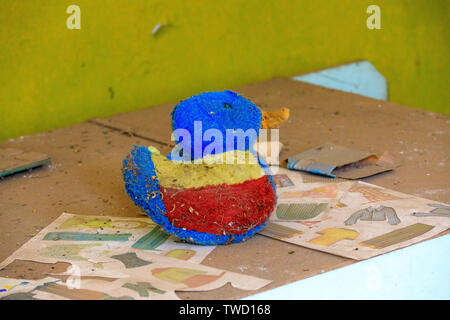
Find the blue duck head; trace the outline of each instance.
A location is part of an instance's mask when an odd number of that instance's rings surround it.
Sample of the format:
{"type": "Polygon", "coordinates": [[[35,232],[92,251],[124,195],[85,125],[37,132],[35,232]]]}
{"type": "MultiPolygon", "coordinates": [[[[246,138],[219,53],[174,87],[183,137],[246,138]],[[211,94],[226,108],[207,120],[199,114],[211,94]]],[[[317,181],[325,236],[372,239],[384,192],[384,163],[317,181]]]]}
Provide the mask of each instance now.
{"type": "MultiPolygon", "coordinates": [[[[189,155],[179,155],[188,160],[199,158],[207,154],[214,154],[234,150],[248,150],[253,151],[252,147],[258,136],[262,118],[262,112],[259,107],[247,99],[232,91],[227,90],[225,91],[207,92],[194,96],[182,101],[174,107],[172,114],[172,128],[174,132],[173,138],[178,145],[183,147],[184,151],[190,151],[189,155]],[[239,140],[238,136],[243,137],[244,140],[239,140]]],[[[173,152],[170,157],[174,158],[173,152]]]]}

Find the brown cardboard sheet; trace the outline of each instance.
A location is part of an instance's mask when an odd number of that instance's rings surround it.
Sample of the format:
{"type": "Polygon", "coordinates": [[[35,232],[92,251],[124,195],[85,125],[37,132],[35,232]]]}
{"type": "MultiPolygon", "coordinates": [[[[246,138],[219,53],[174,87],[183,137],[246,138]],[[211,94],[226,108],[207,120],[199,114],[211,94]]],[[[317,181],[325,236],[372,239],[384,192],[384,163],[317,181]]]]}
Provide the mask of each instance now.
{"type": "Polygon", "coordinates": [[[45,154],[39,152],[31,151],[26,151],[18,149],[12,148],[0,148],[0,177],[10,175],[19,172],[34,168],[39,166],[44,165],[50,162],[50,158],[45,154]]]}
{"type": "MultiPolygon", "coordinates": [[[[170,151],[170,112],[173,104],[150,108],[114,116],[110,118],[138,131],[139,135],[122,134],[121,129],[113,129],[91,122],[83,123],[10,141],[0,142],[0,147],[27,150],[38,150],[52,157],[52,164],[33,169],[33,176],[19,173],[0,179],[0,261],[5,259],[64,212],[86,215],[96,215],[130,217],[142,217],[142,213],[125,194],[120,170],[123,159],[133,145],[154,145],[166,154],[170,151]]],[[[282,159],[322,144],[326,141],[377,154],[387,151],[400,161],[400,166],[393,171],[363,179],[367,182],[405,193],[445,203],[450,202],[450,189],[446,178],[450,175],[449,165],[446,160],[450,151],[448,133],[449,117],[396,104],[323,88],[287,79],[275,79],[234,89],[269,112],[287,106],[291,111],[290,118],[280,127],[280,140],[284,146],[280,155],[282,159]]],[[[260,235],[255,236],[244,243],[216,247],[203,261],[204,265],[274,281],[260,290],[265,290],[350,264],[353,260],[287,243],[260,235]]],[[[182,292],[177,295],[184,299],[234,299],[249,295],[257,291],[243,291],[228,284],[220,288],[206,292],[182,292]]],[[[312,178],[307,173],[304,177],[312,178]]]]}

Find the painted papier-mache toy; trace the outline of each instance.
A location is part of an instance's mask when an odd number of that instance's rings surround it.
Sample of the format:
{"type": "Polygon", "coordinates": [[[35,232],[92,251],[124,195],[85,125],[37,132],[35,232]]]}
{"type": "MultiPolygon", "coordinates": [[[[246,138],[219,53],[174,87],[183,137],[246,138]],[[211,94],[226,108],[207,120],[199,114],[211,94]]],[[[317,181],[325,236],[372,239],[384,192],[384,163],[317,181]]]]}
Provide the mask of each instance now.
{"type": "Polygon", "coordinates": [[[172,112],[172,126],[177,147],[166,157],[153,147],[134,146],[123,162],[123,176],[126,191],[132,201],[149,215],[153,221],[168,233],[176,236],[185,241],[207,245],[225,244],[245,241],[267,225],[267,221],[276,204],[275,186],[267,166],[254,150],[251,132],[255,132],[254,139],[258,136],[262,121],[266,120],[260,108],[247,99],[231,91],[209,92],[194,96],[179,103],[172,112]],[[239,134],[248,133],[244,138],[245,143],[239,143],[239,134]]]}

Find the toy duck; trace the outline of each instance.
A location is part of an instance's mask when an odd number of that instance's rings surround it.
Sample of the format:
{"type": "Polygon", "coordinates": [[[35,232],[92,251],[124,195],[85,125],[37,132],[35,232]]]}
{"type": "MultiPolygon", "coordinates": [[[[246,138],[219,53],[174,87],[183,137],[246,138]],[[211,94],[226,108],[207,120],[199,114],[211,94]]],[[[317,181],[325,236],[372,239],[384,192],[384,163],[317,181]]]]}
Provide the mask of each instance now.
{"type": "Polygon", "coordinates": [[[148,214],[152,220],[168,233],[188,242],[206,245],[228,244],[244,241],[266,226],[269,217],[276,205],[276,191],[272,177],[263,159],[254,150],[253,143],[250,138],[239,145],[231,144],[227,134],[239,132],[255,132],[258,137],[264,113],[252,102],[232,91],[220,92],[208,92],[193,96],[177,104],[172,111],[172,126],[177,145],[169,156],[164,156],[154,147],[135,146],[124,160],[122,169],[126,192],[135,204],[148,214]],[[212,139],[205,139],[208,132],[213,133],[215,149],[211,150],[212,139]],[[185,148],[180,151],[177,147],[185,143],[185,148]],[[201,133],[195,132],[201,125],[201,133]],[[186,133],[177,137],[177,132],[186,133]]]}

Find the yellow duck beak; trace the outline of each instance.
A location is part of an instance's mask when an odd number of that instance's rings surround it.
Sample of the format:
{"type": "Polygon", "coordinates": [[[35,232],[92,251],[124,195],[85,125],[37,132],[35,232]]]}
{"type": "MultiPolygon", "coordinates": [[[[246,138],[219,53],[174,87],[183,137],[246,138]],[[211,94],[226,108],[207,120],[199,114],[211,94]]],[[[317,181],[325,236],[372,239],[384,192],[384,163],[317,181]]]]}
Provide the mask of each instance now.
{"type": "Polygon", "coordinates": [[[262,111],[262,117],[261,128],[268,129],[275,128],[279,127],[282,123],[288,119],[290,114],[290,110],[287,108],[281,108],[277,110],[272,112],[270,112],[262,111]]]}

